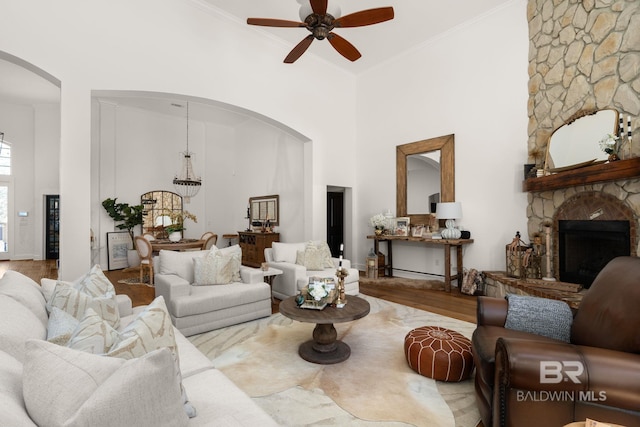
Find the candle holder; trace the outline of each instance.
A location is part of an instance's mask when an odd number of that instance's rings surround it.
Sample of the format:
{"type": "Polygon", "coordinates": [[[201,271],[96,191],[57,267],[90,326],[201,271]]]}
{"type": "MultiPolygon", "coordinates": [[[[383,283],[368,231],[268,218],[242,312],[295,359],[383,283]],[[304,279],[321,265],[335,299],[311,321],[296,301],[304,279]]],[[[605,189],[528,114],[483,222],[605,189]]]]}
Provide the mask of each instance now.
{"type": "Polygon", "coordinates": [[[339,267],[336,272],[336,275],[338,279],[337,292],[337,297],[335,301],[336,308],[341,308],[345,306],[347,302],[345,291],[345,287],[344,282],[345,277],[348,276],[348,272],[345,268],[339,267]]]}

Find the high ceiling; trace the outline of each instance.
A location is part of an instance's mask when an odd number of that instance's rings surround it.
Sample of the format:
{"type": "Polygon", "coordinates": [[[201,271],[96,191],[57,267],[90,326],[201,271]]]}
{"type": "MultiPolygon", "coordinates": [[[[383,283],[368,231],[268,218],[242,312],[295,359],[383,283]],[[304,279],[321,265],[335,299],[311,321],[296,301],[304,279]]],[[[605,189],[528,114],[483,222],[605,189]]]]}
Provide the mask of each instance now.
{"type": "MultiPolygon", "coordinates": [[[[363,57],[352,63],[336,52],[326,40],[315,40],[305,54],[294,64],[282,64],[283,67],[294,67],[310,55],[315,55],[353,74],[358,74],[429,42],[445,32],[472,20],[504,4],[516,0],[404,0],[400,1],[386,0],[367,0],[361,1],[329,0],[328,12],[337,17],[367,9],[389,6],[394,6],[395,16],[393,20],[366,27],[335,29],[334,31],[352,43],[361,53],[363,57]]],[[[209,5],[215,10],[247,27],[247,31],[255,31],[282,44],[281,58],[275,58],[281,62],[292,48],[310,33],[304,28],[277,28],[250,26],[245,23],[248,17],[272,18],[296,21],[302,21],[310,9],[308,0],[255,0],[251,1],[229,0],[198,0],[209,5]]],[[[0,55],[0,102],[20,104],[58,103],[60,94],[58,87],[33,72],[5,60],[0,55]]],[[[119,98],[119,103],[169,114],[183,116],[184,110],[170,106],[173,100],[147,99],[119,98]]],[[[235,111],[237,121],[246,120],[246,116],[235,111]]],[[[194,108],[194,118],[199,113],[194,108]]],[[[231,116],[225,118],[227,124],[231,116]]]]}
{"type": "MultiPolygon", "coordinates": [[[[336,29],[333,31],[352,43],[363,56],[353,63],[338,54],[326,40],[315,40],[307,51],[298,61],[304,61],[305,55],[314,54],[354,74],[358,74],[428,42],[444,32],[471,20],[513,0],[366,0],[357,1],[349,0],[328,0],[328,12],[337,7],[340,12],[338,17],[363,10],[381,7],[393,6],[395,16],[393,20],[365,27],[336,29]]],[[[300,16],[301,5],[309,10],[309,0],[255,0],[251,1],[229,0],[201,0],[245,23],[247,18],[273,18],[294,21],[303,21],[306,13],[300,16]]],[[[262,32],[283,42],[280,61],[284,59],[291,49],[310,33],[304,28],[276,28],[249,26],[252,30],[262,32]]],[[[297,62],[293,64],[283,64],[283,66],[294,67],[297,62]]]]}

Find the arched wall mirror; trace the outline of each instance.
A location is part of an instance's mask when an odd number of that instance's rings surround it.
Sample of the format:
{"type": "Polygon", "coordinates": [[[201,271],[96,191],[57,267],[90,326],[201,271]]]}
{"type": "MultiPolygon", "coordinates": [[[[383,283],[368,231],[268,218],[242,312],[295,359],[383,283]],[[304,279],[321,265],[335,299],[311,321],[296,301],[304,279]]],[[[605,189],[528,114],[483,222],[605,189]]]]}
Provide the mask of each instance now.
{"type": "Polygon", "coordinates": [[[171,223],[171,218],[167,215],[171,212],[177,212],[179,213],[183,211],[183,201],[181,196],[175,193],[167,191],[151,191],[141,195],[141,203],[144,207],[143,216],[143,234],[150,234],[157,238],[167,238],[168,236],[165,227],[171,223]]]}
{"type": "Polygon", "coordinates": [[[609,155],[600,148],[599,142],[608,134],[616,135],[618,128],[618,111],[610,109],[582,111],[575,114],[566,123],[555,130],[550,137],[545,158],[545,170],[556,172],[600,161],[606,161],[609,155]]]}
{"type": "Polygon", "coordinates": [[[431,204],[439,202],[450,202],[455,201],[455,170],[454,147],[454,134],[423,140],[397,146],[396,151],[397,159],[396,172],[397,176],[396,209],[396,216],[401,217],[409,216],[411,224],[426,224],[430,222],[429,213],[435,211],[431,204]],[[413,173],[416,162],[421,162],[427,164],[436,169],[439,162],[439,174],[434,175],[430,172],[420,173],[413,173]],[[434,176],[439,179],[439,183],[426,180],[434,176]],[[412,209],[422,209],[417,212],[412,209]],[[425,178],[424,182],[418,181],[425,178]]]}

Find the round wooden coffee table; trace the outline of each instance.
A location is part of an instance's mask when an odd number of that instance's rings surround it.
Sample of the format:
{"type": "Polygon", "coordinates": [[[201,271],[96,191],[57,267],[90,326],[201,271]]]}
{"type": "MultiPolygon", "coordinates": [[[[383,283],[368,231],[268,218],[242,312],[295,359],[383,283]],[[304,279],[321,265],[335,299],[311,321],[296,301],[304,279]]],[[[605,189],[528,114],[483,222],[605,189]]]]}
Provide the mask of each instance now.
{"type": "Polygon", "coordinates": [[[351,352],[350,347],[345,343],[337,339],[337,334],[334,324],[356,320],[364,317],[370,312],[370,306],[367,301],[359,297],[347,295],[347,304],[342,308],[328,306],[321,310],[299,308],[296,304],[295,297],[290,297],[282,301],[278,307],[281,314],[291,319],[302,322],[315,323],[316,325],[313,331],[313,339],[303,343],[299,347],[299,355],[305,360],[313,363],[324,364],[334,364],[349,359],[351,352]]]}

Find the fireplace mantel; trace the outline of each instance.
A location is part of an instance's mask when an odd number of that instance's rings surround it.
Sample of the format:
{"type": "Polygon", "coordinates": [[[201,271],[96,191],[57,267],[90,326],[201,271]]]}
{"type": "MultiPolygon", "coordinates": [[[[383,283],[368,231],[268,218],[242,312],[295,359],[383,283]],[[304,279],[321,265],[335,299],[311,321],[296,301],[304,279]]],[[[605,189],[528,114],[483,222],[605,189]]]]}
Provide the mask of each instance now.
{"type": "Polygon", "coordinates": [[[529,178],[523,182],[523,191],[528,192],[538,192],[570,187],[580,185],[633,178],[640,176],[640,157],[622,160],[609,163],[599,164],[562,172],[556,174],[540,177],[529,178]]]}

